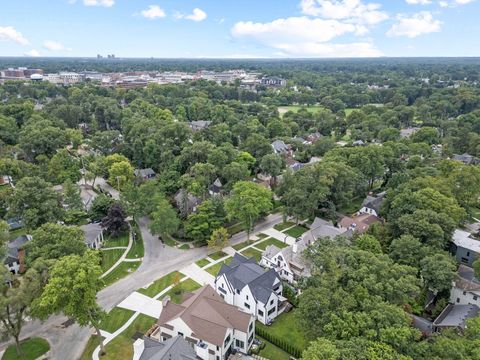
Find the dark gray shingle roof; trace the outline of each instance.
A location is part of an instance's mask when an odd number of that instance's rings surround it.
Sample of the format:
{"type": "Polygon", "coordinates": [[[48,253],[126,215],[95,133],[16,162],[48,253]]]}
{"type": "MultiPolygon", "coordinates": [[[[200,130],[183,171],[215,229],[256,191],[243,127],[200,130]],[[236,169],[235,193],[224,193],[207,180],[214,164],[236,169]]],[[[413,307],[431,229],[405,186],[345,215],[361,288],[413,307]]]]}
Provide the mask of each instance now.
{"type": "Polygon", "coordinates": [[[180,336],[176,336],[163,342],[160,342],[144,336],[144,343],[145,347],[143,352],[139,359],[140,360],[193,360],[197,359],[195,351],[189,343],[180,336]]]}

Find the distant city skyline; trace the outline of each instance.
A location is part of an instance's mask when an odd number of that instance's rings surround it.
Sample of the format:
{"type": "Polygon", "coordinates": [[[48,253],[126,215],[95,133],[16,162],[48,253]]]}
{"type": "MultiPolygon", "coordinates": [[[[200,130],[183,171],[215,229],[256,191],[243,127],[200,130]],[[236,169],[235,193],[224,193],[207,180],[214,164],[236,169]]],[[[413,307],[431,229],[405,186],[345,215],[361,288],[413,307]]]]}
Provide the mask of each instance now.
{"type": "Polygon", "coordinates": [[[137,58],[147,57],[166,58],[298,58],[369,57],[480,56],[480,28],[478,24],[480,1],[472,0],[288,0],[229,0],[225,1],[203,0],[134,0],[5,0],[0,5],[0,56],[93,57],[97,55],[137,58]]]}

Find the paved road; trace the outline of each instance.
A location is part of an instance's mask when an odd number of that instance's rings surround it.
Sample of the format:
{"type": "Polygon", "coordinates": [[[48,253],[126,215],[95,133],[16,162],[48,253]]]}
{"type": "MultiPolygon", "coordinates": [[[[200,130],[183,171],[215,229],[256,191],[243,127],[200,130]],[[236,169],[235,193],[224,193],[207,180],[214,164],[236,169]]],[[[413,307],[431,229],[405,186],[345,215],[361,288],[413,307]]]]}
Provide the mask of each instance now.
{"type": "MultiPolygon", "coordinates": [[[[145,255],[141,266],[132,274],[100,291],[97,296],[98,302],[104,310],[109,311],[134,291],[173,271],[178,270],[206,256],[208,249],[204,247],[185,251],[162,245],[158,238],[152,235],[148,229],[148,218],[140,218],[139,224],[145,247],[145,255]]],[[[25,325],[21,334],[22,338],[34,336],[40,336],[46,338],[51,344],[51,360],[65,360],[76,359],[80,357],[89,338],[92,333],[91,329],[80,327],[74,324],[65,329],[60,325],[67,320],[64,316],[53,316],[42,324],[38,321],[33,321],[25,325]]],[[[282,214],[273,214],[260,221],[255,228],[253,234],[263,231],[282,221],[282,214]]],[[[231,246],[246,240],[246,233],[242,232],[233,236],[230,241],[231,246]]]]}

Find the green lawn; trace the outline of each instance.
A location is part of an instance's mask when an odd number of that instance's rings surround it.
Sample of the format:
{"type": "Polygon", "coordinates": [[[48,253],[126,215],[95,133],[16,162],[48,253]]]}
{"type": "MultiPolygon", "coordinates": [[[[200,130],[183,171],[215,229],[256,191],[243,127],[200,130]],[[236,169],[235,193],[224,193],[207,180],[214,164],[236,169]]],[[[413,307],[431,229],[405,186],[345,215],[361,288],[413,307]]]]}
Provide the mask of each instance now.
{"type": "Polygon", "coordinates": [[[18,356],[17,354],[15,345],[10,345],[6,350],[1,360],[32,360],[36,359],[50,350],[50,346],[48,342],[42,338],[30,338],[20,342],[20,346],[22,351],[22,355],[18,356]]]}
{"type": "Polygon", "coordinates": [[[338,209],[338,212],[345,215],[351,215],[355,213],[360,210],[361,206],[362,202],[363,204],[364,197],[360,196],[351,201],[347,206],[338,209]]]}
{"type": "Polygon", "coordinates": [[[157,280],[151,284],[148,288],[144,289],[142,288],[137,290],[138,292],[150,297],[154,297],[166,288],[174,283],[176,277],[179,282],[184,276],[181,272],[174,271],[157,280]]]}
{"type": "Polygon", "coordinates": [[[303,233],[307,231],[308,229],[302,226],[298,225],[294,227],[285,231],[285,233],[295,238],[296,238],[300,237],[303,233]]]}
{"type": "Polygon", "coordinates": [[[263,241],[258,244],[255,245],[255,247],[259,249],[264,250],[270,245],[274,245],[279,248],[281,249],[287,247],[288,245],[274,238],[270,238],[268,239],[263,241]]]}
{"type": "Polygon", "coordinates": [[[104,247],[120,247],[120,246],[124,247],[128,246],[129,238],[129,234],[128,232],[123,234],[117,238],[113,238],[108,236],[105,236],[105,242],[103,246],[104,247]]]}
{"type": "Polygon", "coordinates": [[[267,331],[271,334],[297,347],[302,350],[306,348],[308,344],[306,337],[301,328],[298,321],[295,316],[295,310],[291,311],[291,312],[282,314],[275,319],[272,325],[266,326],[257,321],[256,323],[256,327],[261,328],[265,331],[267,331]]]}
{"type": "Polygon", "coordinates": [[[304,109],[311,113],[316,113],[322,109],[325,109],[321,106],[316,105],[306,106],[295,105],[292,105],[288,106],[282,106],[278,107],[278,110],[281,116],[285,113],[289,111],[297,112],[301,109],[304,109]]]}
{"type": "Polygon", "coordinates": [[[263,233],[260,233],[256,235],[258,239],[264,239],[268,237],[268,235],[263,233]]]}
{"type": "Polygon", "coordinates": [[[260,351],[258,355],[267,359],[272,360],[288,360],[290,359],[290,355],[286,352],[274,345],[264,339],[260,337],[258,337],[261,341],[265,343],[265,347],[264,349],[260,351]]]}
{"type": "Polygon", "coordinates": [[[100,339],[98,336],[94,335],[92,336],[91,336],[79,360],[92,360],[92,356],[93,352],[95,349],[100,343],[100,339]]]}
{"type": "Polygon", "coordinates": [[[261,260],[262,254],[261,252],[252,248],[249,248],[241,252],[242,255],[248,258],[254,257],[257,261],[257,262],[261,260]]]}
{"type": "Polygon", "coordinates": [[[250,245],[255,243],[257,241],[249,240],[232,246],[235,250],[239,251],[244,248],[250,245]]]}
{"type": "Polygon", "coordinates": [[[125,251],[124,249],[116,249],[112,250],[101,250],[101,255],[102,259],[101,261],[101,265],[103,272],[107,271],[109,269],[118,261],[125,251]]]}
{"type": "Polygon", "coordinates": [[[138,332],[143,334],[149,330],[151,326],[155,323],[157,319],[147,316],[141,313],[130,326],[118,336],[109,343],[105,347],[106,354],[101,357],[102,360],[123,360],[132,359],[133,355],[133,346],[134,340],[132,339],[133,335],[138,332]]]}
{"type": "Polygon", "coordinates": [[[202,268],[207,265],[211,263],[210,262],[208,259],[204,258],[205,259],[201,259],[197,261],[196,262],[197,265],[202,268]]]}
{"type": "Polygon", "coordinates": [[[131,273],[135,271],[140,266],[141,262],[123,262],[105,277],[103,279],[105,287],[106,286],[110,285],[131,273]]]}
{"type": "Polygon", "coordinates": [[[100,324],[100,329],[112,333],[119,329],[134,313],[134,311],[116,307],[110,311],[100,324]]]}
{"type": "Polygon", "coordinates": [[[227,256],[229,254],[227,254],[222,251],[218,251],[214,253],[213,253],[207,256],[214,260],[218,260],[222,258],[227,256]]]}
{"type": "Polygon", "coordinates": [[[144,245],[142,237],[140,232],[137,226],[135,226],[134,229],[136,235],[131,248],[128,254],[127,253],[127,258],[143,258],[144,254],[144,245]]]}
{"type": "Polygon", "coordinates": [[[287,228],[291,227],[295,225],[295,223],[287,221],[288,222],[283,222],[275,225],[274,228],[275,229],[279,231],[282,231],[286,229],[287,228]]]}
{"type": "Polygon", "coordinates": [[[231,236],[244,230],[244,226],[243,223],[237,223],[231,226],[227,227],[228,234],[231,236]]]}
{"type": "Polygon", "coordinates": [[[232,260],[234,258],[230,257],[225,260],[225,261],[217,263],[210,267],[205,269],[207,272],[214,276],[217,276],[218,272],[219,272],[222,265],[224,263],[228,265],[232,260]]]}
{"type": "Polygon", "coordinates": [[[190,248],[191,247],[187,244],[182,244],[179,248],[179,249],[184,250],[189,250],[190,248]]]}
{"type": "Polygon", "coordinates": [[[180,283],[179,284],[166,293],[163,297],[170,296],[172,302],[176,304],[180,304],[182,302],[184,293],[188,293],[191,292],[201,287],[202,286],[190,278],[180,283]]]}
{"type": "Polygon", "coordinates": [[[176,245],[176,241],[173,238],[169,237],[166,237],[162,238],[163,242],[168,246],[171,246],[172,247],[176,245]]]}

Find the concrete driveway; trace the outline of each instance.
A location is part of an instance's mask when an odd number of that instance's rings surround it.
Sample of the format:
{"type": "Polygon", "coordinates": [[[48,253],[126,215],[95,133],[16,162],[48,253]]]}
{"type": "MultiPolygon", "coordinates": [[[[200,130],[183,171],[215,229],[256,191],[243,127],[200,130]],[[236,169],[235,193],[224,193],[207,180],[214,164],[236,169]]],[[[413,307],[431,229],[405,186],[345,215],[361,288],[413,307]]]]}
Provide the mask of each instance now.
{"type": "Polygon", "coordinates": [[[134,292],[131,294],[119,304],[116,306],[118,307],[130,310],[144,314],[154,318],[159,318],[161,312],[163,308],[162,302],[151,298],[138,292],[134,292]]]}

